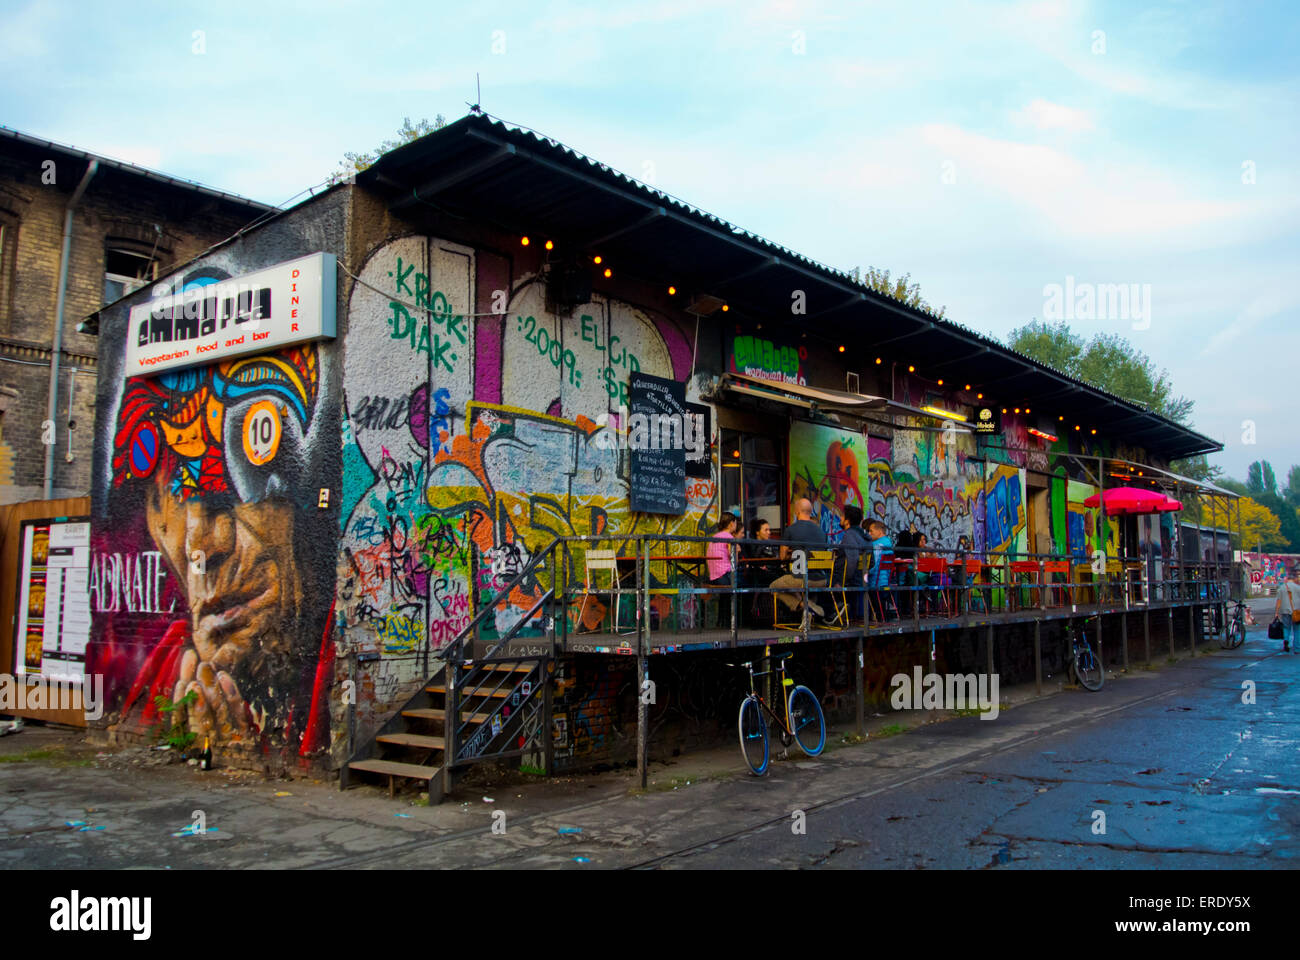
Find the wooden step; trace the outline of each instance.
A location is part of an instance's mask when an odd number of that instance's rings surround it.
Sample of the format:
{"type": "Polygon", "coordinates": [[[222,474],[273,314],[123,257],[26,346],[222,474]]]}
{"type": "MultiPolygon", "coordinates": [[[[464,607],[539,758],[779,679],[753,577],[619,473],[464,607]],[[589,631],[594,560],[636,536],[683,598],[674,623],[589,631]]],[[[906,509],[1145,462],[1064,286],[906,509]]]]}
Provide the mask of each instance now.
{"type": "Polygon", "coordinates": [[[528,673],[536,669],[537,664],[525,664],[493,663],[479,664],[467,663],[465,667],[469,668],[488,671],[509,671],[519,673],[528,673]]]}
{"type": "Polygon", "coordinates": [[[362,771],[387,776],[390,799],[395,796],[395,785],[398,777],[426,781],[431,801],[437,791],[435,785],[441,772],[441,768],[379,759],[365,759],[346,764],[348,771],[362,771]]]}
{"type": "Polygon", "coordinates": [[[407,733],[382,734],[376,737],[377,742],[402,746],[429,749],[445,749],[445,741],[444,737],[407,733]]]}
{"type": "MultiPolygon", "coordinates": [[[[442,708],[415,708],[402,711],[402,716],[425,720],[442,721],[446,720],[446,710],[442,708]]],[[[487,722],[492,714],[484,712],[480,712],[472,715],[462,714],[462,722],[475,723],[487,722]]]]}
{"type": "Polygon", "coordinates": [[[361,771],[396,777],[404,777],[414,779],[429,780],[441,772],[442,768],[415,764],[378,759],[367,759],[348,763],[349,771],[361,771]]]}
{"type": "MultiPolygon", "coordinates": [[[[485,697],[504,698],[508,697],[514,692],[514,688],[504,687],[496,689],[486,686],[480,686],[470,689],[461,689],[461,698],[485,697]]],[[[427,692],[445,694],[447,690],[446,684],[438,684],[425,687],[427,692]]]]}

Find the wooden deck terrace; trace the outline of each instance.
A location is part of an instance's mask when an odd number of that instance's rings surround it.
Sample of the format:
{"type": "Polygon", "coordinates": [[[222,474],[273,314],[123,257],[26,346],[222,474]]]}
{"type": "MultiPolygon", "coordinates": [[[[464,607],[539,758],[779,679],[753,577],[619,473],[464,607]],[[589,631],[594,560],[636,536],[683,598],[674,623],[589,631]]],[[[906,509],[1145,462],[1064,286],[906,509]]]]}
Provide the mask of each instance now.
{"type": "MultiPolygon", "coordinates": [[[[652,620],[650,629],[645,631],[643,648],[635,631],[612,632],[605,623],[600,630],[559,633],[552,639],[548,636],[517,637],[495,653],[494,658],[573,653],[636,656],[654,656],[775,645],[865,639],[890,636],[913,637],[940,631],[993,630],[1014,625],[1038,623],[1061,623],[1095,617],[1145,614],[1139,631],[1149,632],[1151,618],[1164,617],[1172,623],[1175,610],[1193,610],[1223,601],[1191,598],[1124,605],[1123,601],[1030,607],[1012,611],[974,612],[957,615],[901,615],[898,619],[855,623],[836,628],[814,623],[800,630],[770,626],[740,626],[736,629],[693,627],[670,629],[652,620]]],[[[1195,635],[1193,630],[1191,640],[1194,649],[1195,635]]]]}
{"type": "MultiPolygon", "coordinates": [[[[758,646],[893,636],[908,636],[940,631],[996,628],[1013,624],[1059,622],[1093,617],[1145,612],[1169,616],[1174,610],[1204,606],[1208,601],[1189,601],[1153,603],[1137,607],[1112,604],[1081,604],[1063,608],[1036,608],[1012,612],[979,613],[958,617],[930,616],[917,619],[904,616],[897,620],[851,625],[839,628],[809,627],[806,631],[770,627],[742,627],[733,632],[729,629],[649,630],[645,654],[657,655],[758,646]]],[[[567,634],[560,652],[623,655],[637,655],[637,637],[606,632],[567,634]]]]}

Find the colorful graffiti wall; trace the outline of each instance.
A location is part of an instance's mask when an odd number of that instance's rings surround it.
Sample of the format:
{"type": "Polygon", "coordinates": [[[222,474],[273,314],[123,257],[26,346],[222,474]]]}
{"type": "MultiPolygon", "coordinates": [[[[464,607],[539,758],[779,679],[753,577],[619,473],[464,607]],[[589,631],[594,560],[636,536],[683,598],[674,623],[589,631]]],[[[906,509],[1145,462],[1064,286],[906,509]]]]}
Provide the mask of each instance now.
{"type": "Polygon", "coordinates": [[[838,537],[845,504],[861,506],[866,517],[882,519],[891,535],[910,528],[927,535],[929,544],[936,549],[956,549],[962,535],[975,544],[984,544],[984,491],[980,479],[980,463],[968,458],[973,450],[973,438],[945,437],[942,433],[913,434],[900,431],[893,441],[819,424],[797,421],[791,426],[789,454],[792,503],[806,496],[813,504],[814,517],[832,540],[838,537]]]}
{"type": "MultiPolygon", "coordinates": [[[[429,673],[429,662],[553,536],[708,532],[710,513],[716,514],[715,478],[690,484],[687,512],[681,516],[633,514],[627,510],[627,455],[613,440],[631,371],[685,381],[691,370],[690,343],[676,324],[630,304],[600,296],[564,317],[547,310],[543,283],[534,275],[515,276],[511,263],[433,238],[409,237],[383,244],[369,256],[351,296],[343,392],[343,505],[340,515],[340,621],[348,648],[380,655],[368,673],[380,678],[364,686],[363,722],[379,718],[429,673]]],[[[548,585],[540,582],[518,586],[506,602],[495,605],[485,637],[512,627],[548,585]]]]}
{"type": "Polygon", "coordinates": [[[1275,590],[1287,577],[1288,571],[1300,565],[1300,554],[1279,554],[1247,552],[1242,556],[1249,565],[1251,585],[1263,591],[1275,590]]]}
{"type": "MultiPolygon", "coordinates": [[[[110,356],[101,370],[89,592],[94,634],[87,651],[88,671],[105,676],[106,724],[121,736],[161,736],[175,728],[230,753],[244,753],[279,767],[330,748],[330,697],[335,649],[331,624],[336,536],[331,511],[321,508],[321,491],[338,489],[337,363],[330,343],[310,344],[147,377],[120,378],[121,365],[110,356]]],[[[229,269],[203,267],[181,278],[183,289],[200,289],[240,270],[235,264],[229,269]]]]}

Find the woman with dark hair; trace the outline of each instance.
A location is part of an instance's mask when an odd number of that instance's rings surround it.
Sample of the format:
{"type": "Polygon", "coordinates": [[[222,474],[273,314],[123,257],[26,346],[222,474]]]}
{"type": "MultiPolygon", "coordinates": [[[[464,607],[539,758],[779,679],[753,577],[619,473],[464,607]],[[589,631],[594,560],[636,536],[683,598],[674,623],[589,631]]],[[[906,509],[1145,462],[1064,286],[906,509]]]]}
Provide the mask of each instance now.
{"type": "MultiPolygon", "coordinates": [[[[732,546],[725,541],[734,539],[733,531],[738,521],[737,517],[728,511],[721,515],[714,534],[714,539],[709,542],[706,552],[706,561],[710,585],[716,587],[732,587],[732,573],[733,567],[732,546]]],[[[717,626],[721,627],[723,617],[722,602],[717,603],[717,626]]]]}
{"type": "MultiPolygon", "coordinates": [[[[743,560],[742,573],[742,585],[751,588],[765,588],[785,573],[779,561],[780,551],[776,545],[749,543],[742,546],[741,551],[743,560]]],[[[770,622],[770,594],[758,592],[750,595],[749,609],[751,623],[770,622]]],[[[771,527],[768,521],[760,517],[754,517],[749,526],[749,540],[767,541],[771,539],[771,527]]]]}
{"type": "MultiPolygon", "coordinates": [[[[744,569],[747,579],[755,586],[766,586],[784,573],[779,562],[779,550],[776,545],[756,544],[747,544],[742,547],[742,555],[746,562],[744,569]]],[[[766,541],[771,539],[771,527],[768,521],[760,517],[756,517],[750,522],[749,539],[766,541]]]]}

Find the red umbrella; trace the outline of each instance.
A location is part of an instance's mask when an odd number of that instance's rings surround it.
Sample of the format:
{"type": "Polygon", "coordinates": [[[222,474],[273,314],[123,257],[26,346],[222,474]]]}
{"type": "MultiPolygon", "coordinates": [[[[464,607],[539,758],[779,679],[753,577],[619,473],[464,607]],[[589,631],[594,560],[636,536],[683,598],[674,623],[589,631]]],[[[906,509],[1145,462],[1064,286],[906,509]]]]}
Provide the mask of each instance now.
{"type": "MultiPolygon", "coordinates": [[[[1150,490],[1128,487],[1120,487],[1106,490],[1104,494],[1105,509],[1106,515],[1145,514],[1159,512],[1163,503],[1171,502],[1164,495],[1150,490]]],[[[1103,495],[1095,494],[1084,501],[1084,507],[1096,508],[1102,503],[1103,495]]]]}
{"type": "Polygon", "coordinates": [[[1157,508],[1159,512],[1170,512],[1179,511],[1184,508],[1182,502],[1171,498],[1166,498],[1165,502],[1161,504],[1157,508]]]}

